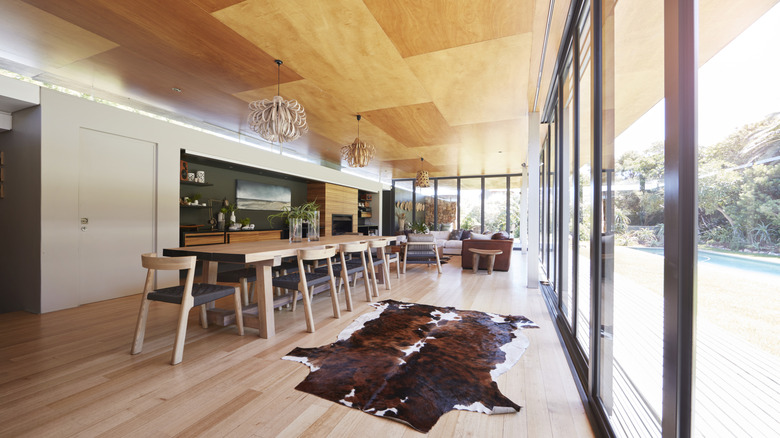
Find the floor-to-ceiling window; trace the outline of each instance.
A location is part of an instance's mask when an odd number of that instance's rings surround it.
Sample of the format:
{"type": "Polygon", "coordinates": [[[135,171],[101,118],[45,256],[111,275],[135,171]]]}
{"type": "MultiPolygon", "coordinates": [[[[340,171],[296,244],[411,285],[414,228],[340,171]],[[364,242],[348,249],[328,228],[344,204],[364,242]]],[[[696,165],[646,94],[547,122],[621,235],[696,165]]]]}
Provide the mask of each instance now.
{"type": "Polygon", "coordinates": [[[484,214],[485,222],[483,227],[485,232],[491,231],[494,232],[508,230],[507,211],[507,177],[499,176],[501,177],[489,177],[484,179],[485,183],[485,189],[484,200],[485,210],[484,214]]]}
{"type": "Polygon", "coordinates": [[[560,226],[562,233],[558,239],[562,239],[559,246],[562,252],[560,259],[560,283],[558,288],[560,292],[562,309],[570,328],[574,325],[574,297],[576,286],[575,271],[576,267],[575,260],[577,249],[576,188],[576,140],[577,134],[575,124],[575,71],[576,63],[572,62],[575,51],[569,50],[563,75],[562,94],[561,143],[560,172],[562,179],[560,187],[562,206],[559,213],[560,226]]]}
{"type": "Polygon", "coordinates": [[[437,194],[436,192],[438,230],[452,230],[457,229],[457,196],[458,192],[457,179],[451,178],[446,179],[437,179],[437,194]]]}
{"type": "Polygon", "coordinates": [[[593,152],[592,82],[592,36],[589,5],[585,4],[577,25],[578,65],[579,77],[577,89],[578,100],[576,124],[579,133],[576,149],[579,153],[572,157],[577,160],[573,165],[577,170],[576,192],[577,234],[576,238],[578,247],[576,263],[576,282],[577,286],[575,336],[581,353],[586,359],[589,355],[590,343],[591,250],[590,243],[593,226],[593,210],[594,206],[591,159],[593,152]]]}
{"type": "MultiPolygon", "coordinates": [[[[521,228],[523,223],[523,216],[527,213],[522,211],[523,181],[523,177],[519,176],[511,176],[509,179],[509,185],[510,199],[509,203],[510,213],[509,234],[514,240],[514,248],[521,248],[522,242],[521,233],[527,233],[527,225],[526,225],[525,229],[521,228]]],[[[527,224],[527,217],[525,223],[527,224]]]]}
{"type": "Polygon", "coordinates": [[[662,104],[664,71],[663,46],[664,41],[663,0],[623,0],[616,3],[611,11],[604,11],[603,31],[603,81],[601,125],[602,134],[601,153],[601,224],[602,268],[600,326],[605,328],[605,335],[600,337],[600,398],[608,413],[614,429],[622,436],[661,436],[661,404],[663,365],[663,260],[648,253],[648,249],[660,247],[659,231],[663,228],[664,200],[664,108],[662,104]]]}
{"type": "Polygon", "coordinates": [[[479,233],[482,233],[482,178],[461,178],[460,205],[460,225],[461,229],[468,230],[479,233]]]}
{"type": "MultiPolygon", "coordinates": [[[[780,431],[780,287],[780,82],[778,76],[780,61],[775,49],[780,45],[780,5],[776,5],[699,68],[698,146],[699,239],[697,271],[695,393],[694,434],[698,436],[771,436],[780,431]]],[[[722,30],[716,24],[702,21],[700,25],[700,53],[710,53],[722,30]]],[[[753,0],[740,3],[748,11],[764,3],[753,0]]]]}
{"type": "Polygon", "coordinates": [[[737,6],[715,0],[620,1],[572,2],[572,20],[568,24],[542,120],[545,131],[540,156],[540,261],[551,283],[543,283],[543,290],[572,358],[572,365],[601,427],[616,436],[770,436],[779,430],[780,384],[777,380],[780,300],[775,297],[780,281],[780,103],[780,86],[775,78],[780,62],[772,50],[780,40],[780,7],[777,1],[745,1],[737,6]],[[700,23],[698,37],[692,36],[696,18],[700,23]],[[698,147],[698,161],[688,158],[698,147]],[[690,103],[698,91],[698,108],[690,103]],[[686,177],[698,174],[697,184],[686,177]]]}
{"type": "Polygon", "coordinates": [[[411,226],[413,219],[413,196],[414,184],[413,180],[394,181],[395,217],[393,230],[401,232],[411,226]]]}
{"type": "Polygon", "coordinates": [[[481,233],[507,231],[515,240],[515,247],[520,248],[520,225],[525,213],[521,212],[522,188],[522,174],[507,174],[505,175],[449,177],[430,178],[431,185],[427,188],[417,187],[413,179],[398,179],[393,181],[395,197],[395,208],[394,231],[408,230],[414,222],[426,224],[430,230],[446,230],[461,229],[481,233]]]}

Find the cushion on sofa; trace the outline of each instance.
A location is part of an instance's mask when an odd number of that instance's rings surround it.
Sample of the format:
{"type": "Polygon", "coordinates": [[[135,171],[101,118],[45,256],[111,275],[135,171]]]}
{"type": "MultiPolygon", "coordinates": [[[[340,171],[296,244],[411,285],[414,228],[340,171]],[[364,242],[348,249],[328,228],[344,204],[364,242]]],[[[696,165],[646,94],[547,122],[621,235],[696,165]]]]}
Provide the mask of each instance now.
{"type": "Polygon", "coordinates": [[[469,230],[462,230],[461,236],[461,240],[464,240],[469,239],[472,232],[469,230]]]}
{"type": "Polygon", "coordinates": [[[491,235],[485,234],[476,233],[472,232],[470,238],[470,239],[475,240],[489,240],[491,239],[491,235]]]}
{"type": "Polygon", "coordinates": [[[501,231],[494,233],[491,238],[491,239],[496,240],[506,240],[510,239],[510,238],[509,234],[505,231],[501,231]]]}
{"type": "Polygon", "coordinates": [[[448,241],[449,240],[461,240],[461,237],[463,233],[463,230],[454,230],[450,232],[448,241]]]}

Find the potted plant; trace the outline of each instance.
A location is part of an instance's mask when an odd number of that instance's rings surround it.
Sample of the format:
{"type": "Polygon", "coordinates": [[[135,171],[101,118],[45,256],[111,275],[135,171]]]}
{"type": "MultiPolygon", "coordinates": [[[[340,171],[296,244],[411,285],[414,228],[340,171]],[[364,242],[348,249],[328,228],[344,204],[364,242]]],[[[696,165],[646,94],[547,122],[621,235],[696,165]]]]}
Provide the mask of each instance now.
{"type": "Polygon", "coordinates": [[[225,201],[222,208],[221,207],[220,212],[225,219],[222,219],[228,224],[226,224],[228,228],[236,222],[235,212],[237,209],[235,204],[230,204],[229,202],[225,201]],[[230,215],[228,219],[228,214],[230,215]]]}
{"type": "Polygon", "coordinates": [[[427,225],[422,221],[418,222],[416,222],[412,223],[411,228],[412,232],[416,234],[425,234],[429,233],[429,229],[427,225]]]}
{"type": "Polygon", "coordinates": [[[309,222],[309,240],[319,240],[319,206],[315,200],[295,207],[289,207],[285,206],[281,212],[268,216],[269,224],[273,225],[273,220],[279,218],[285,219],[289,225],[290,237],[290,242],[300,242],[302,239],[302,225],[304,221],[309,222]]]}

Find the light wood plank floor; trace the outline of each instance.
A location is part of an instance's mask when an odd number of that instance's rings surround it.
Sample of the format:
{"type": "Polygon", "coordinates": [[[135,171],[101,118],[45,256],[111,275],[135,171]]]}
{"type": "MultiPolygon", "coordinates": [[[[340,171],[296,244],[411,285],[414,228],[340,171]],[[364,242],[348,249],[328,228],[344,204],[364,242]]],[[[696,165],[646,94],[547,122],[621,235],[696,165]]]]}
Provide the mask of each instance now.
{"type": "MultiPolygon", "coordinates": [[[[269,340],[258,338],[255,330],[247,329],[247,336],[238,337],[235,327],[201,329],[195,312],[191,313],[183,364],[169,366],[176,321],[176,306],[152,303],[143,354],[129,355],[140,299],[137,295],[40,315],[17,312],[0,316],[0,437],[91,436],[219,436],[250,437],[289,436],[376,437],[423,436],[406,425],[372,416],[293,389],[308,373],[307,366],[279,359],[296,346],[311,347],[330,343],[357,316],[369,310],[361,283],[353,291],[355,311],[346,313],[342,296],[342,319],[333,319],[328,293],[318,294],[313,302],[317,333],[307,335],[301,306],[296,312],[277,310],[277,336],[269,340]]],[[[519,413],[493,416],[455,410],[443,416],[429,434],[434,437],[470,436],[489,437],[588,437],[593,435],[556,334],[539,290],[525,290],[524,257],[514,252],[511,272],[474,273],[461,270],[459,256],[444,266],[443,275],[424,265],[412,265],[399,281],[392,277],[392,291],[380,288],[381,298],[509,314],[524,314],[542,327],[525,331],[531,345],[518,363],[498,380],[501,391],[524,408],[519,413]]],[[[145,280],[139,277],[139,290],[145,280]]]]}

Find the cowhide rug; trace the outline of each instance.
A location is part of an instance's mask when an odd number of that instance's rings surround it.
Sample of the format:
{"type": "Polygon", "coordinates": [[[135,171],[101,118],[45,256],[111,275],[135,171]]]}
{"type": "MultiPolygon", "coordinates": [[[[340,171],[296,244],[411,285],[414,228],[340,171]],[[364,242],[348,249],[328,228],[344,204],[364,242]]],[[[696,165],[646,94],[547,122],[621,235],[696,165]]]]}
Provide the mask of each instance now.
{"type": "Polygon", "coordinates": [[[509,316],[385,300],[374,304],[375,311],[361,316],[340,334],[337,342],[319,348],[296,348],[282,359],[302,362],[312,370],[296,389],[376,415],[401,421],[422,432],[428,432],[443,414],[453,409],[468,410],[490,414],[518,412],[520,407],[500,393],[496,379],[516,363],[529,344],[528,340],[520,331],[525,328],[539,327],[523,316],[509,316]]]}

